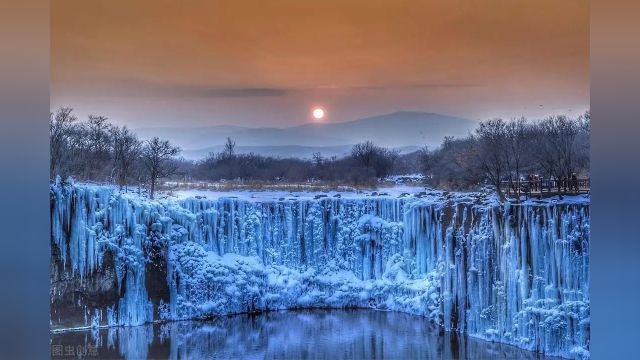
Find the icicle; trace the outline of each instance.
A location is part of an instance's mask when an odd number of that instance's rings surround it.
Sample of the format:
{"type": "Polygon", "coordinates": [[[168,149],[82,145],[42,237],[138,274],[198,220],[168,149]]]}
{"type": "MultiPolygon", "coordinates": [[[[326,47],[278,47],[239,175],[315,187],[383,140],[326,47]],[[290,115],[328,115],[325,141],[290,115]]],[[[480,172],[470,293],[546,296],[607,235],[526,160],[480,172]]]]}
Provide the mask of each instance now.
{"type": "Polygon", "coordinates": [[[52,188],[52,242],[58,249],[63,268],[82,279],[95,275],[107,250],[112,252],[119,291],[125,290],[119,300],[104,309],[88,309],[91,324],[101,321],[105,309],[108,325],[135,325],[159,319],[184,319],[207,315],[299,307],[373,307],[424,315],[448,329],[553,355],[576,357],[588,354],[590,325],[589,284],[589,204],[581,203],[480,204],[471,200],[453,200],[440,197],[412,198],[371,197],[355,198],[285,199],[259,202],[234,198],[153,201],[119,193],[110,187],[54,184],[52,188]],[[145,284],[149,245],[158,242],[164,250],[169,298],[158,304],[156,313],[145,284]]]}

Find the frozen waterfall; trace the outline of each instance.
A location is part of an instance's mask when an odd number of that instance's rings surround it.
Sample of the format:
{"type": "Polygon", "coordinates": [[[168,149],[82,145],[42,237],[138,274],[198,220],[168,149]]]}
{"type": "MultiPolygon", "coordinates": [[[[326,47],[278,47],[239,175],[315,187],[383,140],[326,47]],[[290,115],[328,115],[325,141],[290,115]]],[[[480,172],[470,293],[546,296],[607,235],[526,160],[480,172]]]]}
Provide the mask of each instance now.
{"type": "Polygon", "coordinates": [[[52,261],[56,271],[52,278],[52,322],[55,328],[59,315],[77,311],[84,315],[84,325],[136,325],[157,320],[170,320],[274,309],[371,307],[425,316],[449,331],[465,332],[474,337],[511,344],[547,354],[573,358],[589,357],[590,333],[589,276],[589,198],[503,204],[476,194],[428,194],[421,196],[304,197],[255,200],[230,197],[216,199],[178,198],[153,201],[118,191],[115,187],[78,184],[51,187],[52,261]],[[88,296],[72,295],[66,282],[84,288],[88,296]]]}

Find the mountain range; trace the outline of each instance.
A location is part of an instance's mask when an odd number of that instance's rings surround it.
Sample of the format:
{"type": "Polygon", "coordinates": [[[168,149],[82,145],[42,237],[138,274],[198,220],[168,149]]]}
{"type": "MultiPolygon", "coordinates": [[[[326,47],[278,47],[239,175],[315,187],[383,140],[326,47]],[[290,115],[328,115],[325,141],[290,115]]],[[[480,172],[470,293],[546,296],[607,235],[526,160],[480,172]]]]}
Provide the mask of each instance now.
{"type": "Polygon", "coordinates": [[[140,138],[147,139],[156,136],[169,140],[182,148],[182,155],[187,159],[201,159],[211,152],[219,152],[229,136],[236,142],[236,150],[240,153],[252,152],[270,156],[310,158],[314,152],[320,152],[324,157],[336,156],[340,157],[348,153],[352,145],[369,139],[378,145],[396,149],[402,152],[414,151],[423,146],[435,147],[440,144],[445,136],[464,136],[475,127],[475,122],[462,118],[427,112],[398,112],[345,122],[331,123],[315,123],[283,128],[255,128],[226,125],[191,128],[142,128],[134,130],[140,138]]]}

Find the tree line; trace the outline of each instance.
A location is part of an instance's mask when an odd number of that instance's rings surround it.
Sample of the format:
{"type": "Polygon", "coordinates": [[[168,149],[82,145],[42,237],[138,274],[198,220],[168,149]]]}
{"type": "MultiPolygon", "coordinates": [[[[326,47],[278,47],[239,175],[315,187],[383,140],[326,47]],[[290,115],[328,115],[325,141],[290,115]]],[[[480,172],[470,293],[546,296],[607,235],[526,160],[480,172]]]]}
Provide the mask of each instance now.
{"type": "Polygon", "coordinates": [[[522,118],[512,120],[494,119],[482,122],[469,136],[458,138],[446,137],[439,148],[422,150],[407,154],[402,154],[367,141],[354,145],[349,154],[343,157],[323,157],[321,153],[315,153],[312,159],[280,158],[251,153],[237,153],[235,141],[229,137],[221,153],[211,153],[201,161],[189,161],[177,157],[181,150],[169,142],[156,137],[145,141],[141,140],[125,126],[119,127],[110,123],[106,117],[90,115],[85,121],[79,121],[70,107],[63,107],[50,115],[51,177],[59,175],[65,178],[70,175],[78,179],[112,183],[122,186],[134,183],[147,185],[152,198],[160,179],[171,178],[210,181],[230,180],[242,182],[295,183],[314,181],[346,185],[375,186],[381,178],[391,175],[399,175],[422,172],[428,186],[452,190],[474,190],[489,183],[501,194],[505,183],[511,185],[529,174],[537,174],[545,178],[564,179],[576,173],[584,175],[589,173],[589,152],[590,116],[589,112],[575,119],[562,115],[552,116],[540,121],[532,121],[522,118]]]}
{"type": "Polygon", "coordinates": [[[214,181],[236,179],[241,181],[278,182],[297,182],[318,181],[330,183],[338,183],[354,185],[375,185],[377,179],[391,174],[395,170],[394,166],[399,156],[397,152],[378,146],[371,142],[367,141],[354,145],[349,155],[339,158],[334,156],[329,158],[323,157],[321,153],[314,153],[312,159],[282,158],[261,155],[253,153],[244,154],[235,152],[235,142],[229,137],[223,149],[220,153],[211,153],[203,160],[195,163],[193,169],[194,178],[214,181]]]}
{"type": "Polygon", "coordinates": [[[427,182],[434,187],[447,188],[455,190],[475,188],[487,183],[491,185],[501,194],[505,183],[511,187],[520,180],[534,174],[542,178],[569,179],[576,174],[585,176],[589,175],[590,149],[590,113],[589,111],[575,119],[563,115],[551,116],[539,121],[530,121],[524,118],[510,120],[496,119],[481,122],[474,132],[463,138],[445,138],[441,146],[435,150],[423,149],[421,153],[421,170],[427,177],[427,182]]]}
{"type": "Polygon", "coordinates": [[[181,150],[167,141],[155,137],[143,142],[125,126],[119,127],[109,123],[107,117],[90,115],[85,121],[79,121],[70,107],[63,107],[50,114],[49,124],[50,146],[50,174],[52,178],[60,176],[65,180],[69,175],[80,180],[90,180],[117,184],[122,187],[132,183],[145,184],[149,185],[149,195],[153,199],[158,180],[175,174],[178,167],[175,158],[181,150]]]}
{"type": "Polygon", "coordinates": [[[295,182],[320,181],[345,184],[375,186],[377,179],[390,175],[397,169],[399,154],[395,151],[384,148],[367,141],[355,145],[348,156],[327,158],[316,152],[312,159],[278,158],[253,153],[243,154],[235,152],[235,143],[231,138],[227,139],[224,150],[218,153],[210,153],[204,160],[192,162],[178,157],[180,149],[156,137],[142,142],[127,126],[118,127],[110,123],[106,117],[91,115],[81,122],[70,107],[63,107],[50,114],[50,173],[52,178],[58,175],[64,179],[71,175],[76,179],[118,184],[123,187],[129,184],[146,184],[149,188],[149,194],[153,196],[159,180],[171,177],[175,178],[210,181],[231,180],[243,182],[295,182]]]}

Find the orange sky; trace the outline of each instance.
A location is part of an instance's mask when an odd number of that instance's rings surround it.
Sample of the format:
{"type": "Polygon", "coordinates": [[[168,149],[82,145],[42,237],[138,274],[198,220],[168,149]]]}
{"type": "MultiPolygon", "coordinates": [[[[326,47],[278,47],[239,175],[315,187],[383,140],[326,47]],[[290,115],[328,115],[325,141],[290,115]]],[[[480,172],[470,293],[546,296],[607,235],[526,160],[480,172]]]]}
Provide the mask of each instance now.
{"type": "Polygon", "coordinates": [[[82,117],[89,113],[104,114],[116,122],[134,127],[230,124],[254,126],[285,126],[309,122],[309,109],[315,104],[326,107],[329,121],[342,121],[401,110],[430,111],[478,119],[524,115],[534,117],[554,113],[577,115],[589,106],[589,2],[566,0],[558,1],[418,1],[330,0],[180,1],[146,0],[116,1],[56,0],[51,3],[51,106],[72,105],[82,117]]]}

